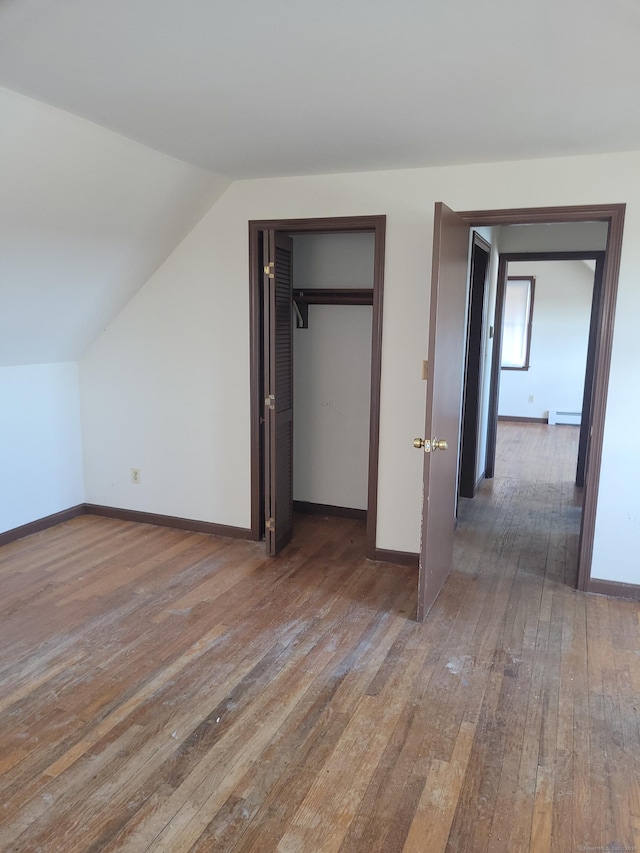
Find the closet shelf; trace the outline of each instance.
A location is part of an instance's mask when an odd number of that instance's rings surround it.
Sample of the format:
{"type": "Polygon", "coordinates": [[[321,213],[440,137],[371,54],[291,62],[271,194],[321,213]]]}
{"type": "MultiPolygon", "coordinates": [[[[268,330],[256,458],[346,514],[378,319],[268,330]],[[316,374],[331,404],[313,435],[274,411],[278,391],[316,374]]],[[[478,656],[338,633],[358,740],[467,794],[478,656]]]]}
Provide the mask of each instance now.
{"type": "Polygon", "coordinates": [[[309,305],[373,305],[373,289],[365,288],[313,288],[308,290],[294,289],[292,294],[297,328],[308,328],[308,311],[309,305]]]}
{"type": "Polygon", "coordinates": [[[299,304],[314,305],[373,305],[373,289],[365,288],[315,288],[306,290],[298,289],[293,289],[293,300],[299,304]]]}

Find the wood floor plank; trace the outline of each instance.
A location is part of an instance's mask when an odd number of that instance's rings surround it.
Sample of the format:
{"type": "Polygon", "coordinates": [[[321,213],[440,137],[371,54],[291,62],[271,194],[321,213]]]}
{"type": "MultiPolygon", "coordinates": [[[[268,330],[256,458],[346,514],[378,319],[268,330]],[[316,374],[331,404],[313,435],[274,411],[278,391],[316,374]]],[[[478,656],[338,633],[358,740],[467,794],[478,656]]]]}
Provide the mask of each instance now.
{"type": "Polygon", "coordinates": [[[454,750],[449,761],[434,759],[425,782],[424,790],[402,849],[406,853],[423,853],[423,851],[444,851],[451,833],[451,827],[469,761],[476,732],[476,725],[465,721],[461,726],[454,750]]]}

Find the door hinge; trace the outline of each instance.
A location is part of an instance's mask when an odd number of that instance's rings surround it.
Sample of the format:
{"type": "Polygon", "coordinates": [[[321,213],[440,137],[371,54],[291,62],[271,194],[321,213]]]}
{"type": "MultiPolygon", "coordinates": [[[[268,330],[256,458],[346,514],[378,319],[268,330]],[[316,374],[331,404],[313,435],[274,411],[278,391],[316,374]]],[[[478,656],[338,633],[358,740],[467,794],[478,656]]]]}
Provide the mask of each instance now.
{"type": "Polygon", "coordinates": [[[274,532],[275,530],[275,519],[272,517],[270,517],[266,519],[265,527],[267,531],[274,532]]]}
{"type": "Polygon", "coordinates": [[[265,275],[272,279],[275,277],[274,270],[274,262],[270,262],[269,264],[264,266],[263,269],[265,275]]]}
{"type": "Polygon", "coordinates": [[[272,394],[265,397],[265,408],[272,410],[276,409],[275,408],[275,396],[272,394]]]}

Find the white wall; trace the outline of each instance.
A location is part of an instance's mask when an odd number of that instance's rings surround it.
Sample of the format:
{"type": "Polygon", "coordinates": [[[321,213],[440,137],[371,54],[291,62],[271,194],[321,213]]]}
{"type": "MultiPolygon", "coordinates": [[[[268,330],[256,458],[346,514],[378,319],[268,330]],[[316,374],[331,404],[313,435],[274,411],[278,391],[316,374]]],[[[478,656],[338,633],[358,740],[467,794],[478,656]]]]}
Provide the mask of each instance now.
{"type": "Polygon", "coordinates": [[[548,261],[542,262],[509,262],[508,275],[535,276],[535,283],[530,360],[529,370],[501,370],[498,415],[539,418],[546,418],[550,409],[581,412],[582,404],[594,277],[594,270],[584,261],[548,261]]]}
{"type": "Polygon", "coordinates": [[[110,322],[224,190],[230,182],[152,150],[69,113],[0,87],[0,187],[0,363],[1,367],[0,474],[2,485],[0,529],[8,530],[83,502],[82,458],[76,361],[82,352],[110,322]]]}
{"type": "Polygon", "coordinates": [[[84,502],[78,376],[77,365],[72,363],[0,367],[0,399],[3,403],[0,424],[0,532],[4,532],[84,502]]]}
{"type": "Polygon", "coordinates": [[[293,281],[295,288],[369,288],[373,287],[374,263],[374,233],[329,233],[327,234],[297,234],[293,235],[294,249],[293,281]]]}
{"type": "Polygon", "coordinates": [[[608,230],[608,224],[601,222],[583,222],[581,223],[565,223],[501,226],[496,229],[502,253],[571,251],[601,251],[606,249],[608,230]]]}
{"type": "MultiPolygon", "coordinates": [[[[309,306],[309,328],[294,330],[294,500],[359,509],[367,509],[371,363],[372,308],[368,306],[309,306]]],[[[332,288],[371,288],[373,284],[374,250],[374,234],[324,234],[294,236],[293,280],[295,289],[332,288]]]]}
{"type": "Polygon", "coordinates": [[[157,152],[64,111],[0,87],[0,188],[0,365],[11,365],[76,361],[88,344],[103,330],[225,189],[229,181],[157,152]]]}
{"type": "Polygon", "coordinates": [[[429,281],[434,201],[443,200],[456,210],[626,202],[627,210],[595,537],[593,576],[635,582],[640,580],[636,556],[640,537],[640,511],[636,511],[635,483],[640,479],[640,458],[633,426],[640,418],[640,399],[630,391],[636,381],[640,254],[640,153],[398,171],[235,182],[86,353],[80,364],[87,500],[247,527],[250,521],[248,219],[377,214],[387,214],[378,519],[378,548],[418,551],[421,513],[422,457],[412,448],[412,437],[423,434],[425,389],[419,368],[427,349],[429,281]],[[131,465],[143,468],[143,485],[128,484],[131,465]]]}

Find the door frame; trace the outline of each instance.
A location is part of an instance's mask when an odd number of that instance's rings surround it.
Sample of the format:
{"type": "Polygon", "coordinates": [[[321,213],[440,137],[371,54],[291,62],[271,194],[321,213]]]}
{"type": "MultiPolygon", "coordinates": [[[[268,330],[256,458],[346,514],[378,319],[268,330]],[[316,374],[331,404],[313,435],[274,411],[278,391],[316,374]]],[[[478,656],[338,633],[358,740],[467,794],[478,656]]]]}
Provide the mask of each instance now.
{"type": "Polygon", "coordinates": [[[496,303],[494,322],[494,346],[492,351],[488,413],[485,471],[488,479],[494,477],[496,449],[500,383],[501,379],[500,352],[502,343],[505,298],[509,262],[541,262],[593,260],[596,265],[593,282],[585,377],[583,385],[583,403],[577,467],[577,485],[583,486],[587,443],[589,431],[596,347],[596,335],[602,307],[601,297],[602,273],[606,254],[605,250],[585,251],[517,252],[500,253],[497,280],[496,303]]]}
{"type": "Polygon", "coordinates": [[[458,497],[474,498],[479,481],[485,476],[484,466],[480,478],[476,477],[481,417],[481,391],[485,372],[483,354],[487,329],[486,316],[488,309],[486,296],[491,260],[492,245],[474,229],[471,236],[469,271],[467,340],[465,356],[465,378],[464,382],[460,448],[460,462],[458,476],[458,497]],[[486,264],[482,281],[476,282],[476,251],[486,254],[486,264]],[[472,349],[477,352],[477,358],[472,358],[472,349]]]}
{"type": "Polygon", "coordinates": [[[378,462],[379,452],[383,298],[386,215],[260,220],[249,220],[249,288],[250,332],[250,421],[251,495],[251,538],[257,541],[264,537],[264,504],[261,497],[261,486],[265,457],[261,419],[264,403],[262,392],[263,337],[262,314],[262,261],[261,246],[263,232],[270,230],[280,231],[290,235],[305,234],[374,233],[373,301],[369,438],[368,486],[366,535],[366,556],[373,559],[376,555],[377,508],[378,498],[378,462]]]}
{"type": "MultiPolygon", "coordinates": [[[[591,583],[591,571],[603,441],[619,274],[626,204],[595,205],[463,211],[458,214],[472,227],[526,224],[548,224],[601,221],[609,225],[603,270],[600,314],[595,331],[593,381],[593,392],[591,408],[591,438],[586,456],[586,466],[578,561],[578,590],[589,591],[591,583]]],[[[494,338],[494,356],[500,343],[494,338]]]]}

